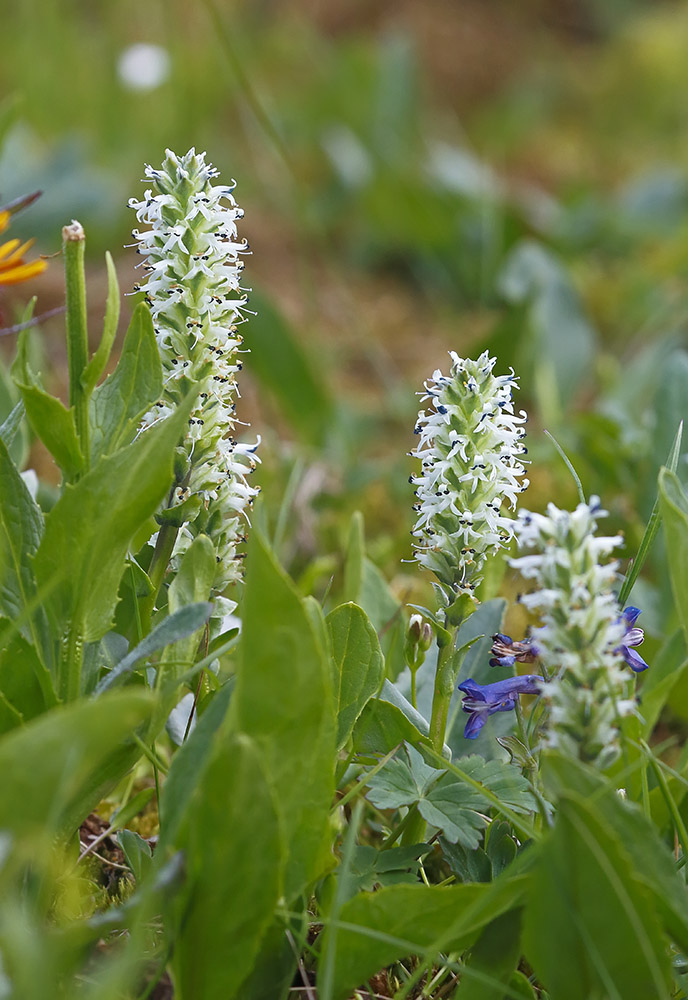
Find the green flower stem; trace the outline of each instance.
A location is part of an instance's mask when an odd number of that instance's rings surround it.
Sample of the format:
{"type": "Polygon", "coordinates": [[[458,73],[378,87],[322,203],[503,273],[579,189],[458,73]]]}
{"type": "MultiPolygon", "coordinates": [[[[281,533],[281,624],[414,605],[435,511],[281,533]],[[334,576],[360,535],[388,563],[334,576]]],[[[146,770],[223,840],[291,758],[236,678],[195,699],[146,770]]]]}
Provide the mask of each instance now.
{"type": "Polygon", "coordinates": [[[401,839],[402,846],[417,844],[423,842],[425,838],[427,825],[425,820],[420,813],[418,809],[418,805],[414,804],[410,809],[407,815],[402,822],[403,827],[401,839]]]}
{"type": "Polygon", "coordinates": [[[456,658],[453,656],[455,633],[441,631],[438,635],[438,659],[435,678],[429,736],[437,753],[441,755],[443,748],[449,708],[457,678],[458,666],[456,658]]]}
{"type": "Polygon", "coordinates": [[[73,702],[78,699],[81,693],[81,679],[83,663],[83,653],[84,645],[81,633],[71,623],[62,637],[60,654],[58,695],[61,701],[65,703],[73,702]]]}
{"type": "Polygon", "coordinates": [[[172,555],[179,530],[179,528],[169,523],[165,523],[160,527],[154,552],[149,569],[148,575],[152,585],[152,592],[141,600],[139,604],[142,637],[148,634],[150,630],[153,611],[172,555]]]}
{"type": "Polygon", "coordinates": [[[69,226],[64,227],[62,232],[65,263],[66,295],[66,320],[69,381],[69,402],[74,411],[76,428],[84,459],[84,470],[89,470],[89,426],[88,393],[81,380],[88,363],[88,346],[85,275],[84,270],[85,234],[80,224],[75,221],[69,226]]]}

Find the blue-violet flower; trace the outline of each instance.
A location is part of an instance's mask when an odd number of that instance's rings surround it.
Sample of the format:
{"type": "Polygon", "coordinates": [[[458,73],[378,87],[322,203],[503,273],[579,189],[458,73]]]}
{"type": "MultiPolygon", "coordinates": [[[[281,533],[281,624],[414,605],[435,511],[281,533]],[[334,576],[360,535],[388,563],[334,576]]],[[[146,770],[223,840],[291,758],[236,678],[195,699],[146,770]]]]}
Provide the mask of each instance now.
{"type": "Polygon", "coordinates": [[[464,693],[462,704],[463,711],[469,714],[464,731],[464,737],[470,739],[476,738],[490,715],[515,709],[518,696],[522,694],[537,694],[542,690],[543,680],[539,675],[521,675],[485,685],[481,685],[470,678],[458,686],[464,693]]]}

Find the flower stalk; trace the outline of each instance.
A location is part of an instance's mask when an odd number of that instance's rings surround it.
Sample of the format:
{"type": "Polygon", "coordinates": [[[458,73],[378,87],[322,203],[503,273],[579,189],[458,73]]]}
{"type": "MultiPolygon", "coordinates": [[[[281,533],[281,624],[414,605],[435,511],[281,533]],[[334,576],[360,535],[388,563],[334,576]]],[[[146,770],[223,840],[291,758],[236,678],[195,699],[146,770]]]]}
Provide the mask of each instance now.
{"type": "Polygon", "coordinates": [[[66,288],[66,321],[69,380],[69,402],[74,411],[75,424],[84,461],[84,471],[88,470],[90,457],[88,392],[83,382],[83,376],[88,363],[88,340],[84,262],[85,250],[85,233],[80,223],[74,220],[62,229],[66,288]]]}
{"type": "Polygon", "coordinates": [[[448,377],[438,369],[426,383],[422,401],[431,404],[419,412],[415,432],[421,439],[411,455],[422,463],[420,473],[409,478],[415,487],[417,520],[413,531],[415,556],[421,566],[432,571],[437,579],[435,587],[440,603],[439,617],[446,627],[437,626],[438,660],[435,678],[430,733],[436,752],[442,753],[449,708],[462,658],[454,648],[458,626],[476,607],[475,591],[481,582],[487,560],[503,550],[513,537],[515,518],[508,512],[516,507],[517,497],[528,486],[521,457],[527,450],[523,445],[525,413],[514,414],[512,394],[518,382],[513,373],[496,377],[492,372],[497,361],[485,351],[477,360],[463,359],[451,351],[452,366],[448,377]]]}

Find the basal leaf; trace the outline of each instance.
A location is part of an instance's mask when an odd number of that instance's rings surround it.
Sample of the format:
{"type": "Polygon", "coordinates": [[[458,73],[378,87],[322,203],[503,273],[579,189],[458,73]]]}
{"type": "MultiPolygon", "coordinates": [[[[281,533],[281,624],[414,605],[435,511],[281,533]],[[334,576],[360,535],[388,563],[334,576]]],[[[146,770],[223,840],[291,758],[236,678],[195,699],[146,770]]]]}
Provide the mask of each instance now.
{"type": "Polygon", "coordinates": [[[669,956],[651,894],[639,880],[619,836],[600,817],[595,805],[571,794],[559,800],[555,827],[538,847],[538,855],[531,876],[531,890],[524,923],[524,947],[526,956],[553,1000],[588,1000],[592,997],[626,1000],[630,997],[651,997],[659,999],[668,998],[669,956]]]}
{"type": "Polygon", "coordinates": [[[254,532],[248,547],[240,662],[231,714],[234,727],[254,739],[265,760],[268,773],[278,793],[278,807],[283,824],[288,856],[285,895],[289,900],[322,873],[331,862],[329,813],[334,791],[335,725],[330,664],[327,653],[295,588],[276,563],[264,540],[254,532]]]}
{"type": "Polygon", "coordinates": [[[373,893],[360,893],[341,907],[336,925],[326,927],[321,953],[326,954],[328,936],[336,934],[336,954],[332,1000],[345,1000],[356,987],[365,983],[374,973],[395,961],[415,954],[432,956],[440,952],[461,951],[472,944],[486,925],[521,903],[527,883],[527,878],[520,877],[487,885],[477,884],[444,887],[419,885],[399,885],[381,889],[373,893]]]}
{"type": "Polygon", "coordinates": [[[369,699],[378,691],[383,680],[384,662],[376,632],[363,610],[353,603],[339,606],[328,615],[326,620],[332,646],[333,662],[333,680],[337,721],[337,749],[341,748],[348,740],[358,717],[369,699]]]}
{"type": "Polygon", "coordinates": [[[2,776],[2,794],[0,798],[0,828],[20,836],[39,830],[55,833],[61,832],[67,815],[73,815],[82,793],[102,771],[104,762],[147,716],[151,705],[150,697],[145,691],[115,692],[95,701],[81,701],[72,705],[55,708],[0,739],[0,772],[2,776]]]}
{"type": "Polygon", "coordinates": [[[160,396],[162,385],[162,369],[150,311],[145,303],[140,303],[135,310],[128,328],[120,357],[116,369],[93,393],[90,404],[91,446],[91,462],[95,463],[101,455],[112,454],[117,448],[131,440],[142,416],[160,396]]]}
{"type": "Polygon", "coordinates": [[[228,1000],[241,995],[241,985],[253,967],[263,935],[270,924],[282,889],[283,842],[280,832],[276,806],[268,775],[257,747],[247,736],[239,735],[217,746],[211,762],[200,779],[189,815],[188,833],[185,842],[190,896],[184,911],[175,948],[174,963],[181,996],[185,1000],[228,1000]]]}

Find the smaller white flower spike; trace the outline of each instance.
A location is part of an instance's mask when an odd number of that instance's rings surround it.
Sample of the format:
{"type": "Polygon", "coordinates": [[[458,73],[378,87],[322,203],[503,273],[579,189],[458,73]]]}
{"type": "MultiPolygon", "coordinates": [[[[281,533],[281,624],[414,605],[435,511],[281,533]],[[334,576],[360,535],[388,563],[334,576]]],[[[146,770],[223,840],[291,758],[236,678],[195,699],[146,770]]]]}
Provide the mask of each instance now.
{"type": "Polygon", "coordinates": [[[627,696],[629,674],[621,667],[624,661],[621,644],[627,627],[620,615],[612,588],[616,578],[617,562],[599,562],[623,542],[621,536],[596,536],[597,520],[606,516],[597,497],[592,497],[589,504],[580,503],[574,512],[562,511],[550,502],[545,515],[521,511],[515,528],[520,549],[536,549],[535,553],[511,560],[525,578],[535,580],[538,589],[520,598],[524,605],[540,612],[543,625],[532,633],[532,644],[550,681],[542,686],[543,697],[550,707],[549,727],[544,743],[563,752],[604,769],[619,756],[618,719],[634,712],[634,702],[627,696]]]}
{"type": "Polygon", "coordinates": [[[184,444],[188,474],[176,490],[175,501],[194,513],[179,533],[173,556],[173,566],[198,532],[208,533],[215,546],[217,558],[215,589],[219,592],[240,577],[240,557],[237,553],[248,509],[258,490],[249,486],[246,477],[255,469],[257,444],[239,444],[234,438],[236,400],[239,396],[236,377],[243,364],[238,358],[243,339],[237,328],[246,320],[248,290],[240,284],[244,255],[250,252],[247,241],[238,239],[237,223],[244,215],[232,196],[233,186],[213,184],[219,172],[205,161],[205,155],[192,149],[181,158],[168,149],[161,169],[144,168],[151,185],[141,200],[129,200],[139,220],[152,228],[133,232],[147,277],[137,288],[144,293],[151,310],[164,373],[163,397],[143,420],[141,432],[174,409],[192,382],[200,386],[197,406],[189,419],[189,430],[184,444]]]}
{"type": "Polygon", "coordinates": [[[523,446],[525,413],[513,414],[512,391],[517,385],[515,374],[493,376],[495,361],[486,351],[475,361],[461,358],[451,351],[452,364],[449,377],[437,370],[426,384],[422,401],[430,401],[430,409],[419,413],[415,432],[421,437],[417,449],[409,454],[421,460],[421,472],[409,479],[416,487],[415,510],[418,516],[414,531],[416,560],[436,575],[448,604],[461,594],[471,595],[480,581],[486,559],[511,541],[515,522],[508,511],[515,508],[518,496],[528,485],[520,459],[527,449],[523,446]]]}

